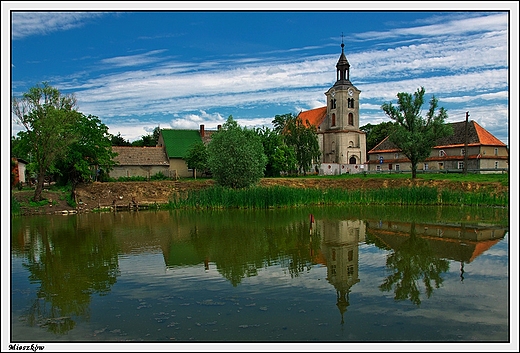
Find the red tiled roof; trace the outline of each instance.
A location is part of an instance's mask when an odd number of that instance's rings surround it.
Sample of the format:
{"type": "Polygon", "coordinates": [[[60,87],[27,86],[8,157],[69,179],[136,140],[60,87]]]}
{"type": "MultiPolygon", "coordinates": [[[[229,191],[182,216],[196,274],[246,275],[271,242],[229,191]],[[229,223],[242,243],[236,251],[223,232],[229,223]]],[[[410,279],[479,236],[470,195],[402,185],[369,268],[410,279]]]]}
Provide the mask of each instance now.
{"type": "Polygon", "coordinates": [[[486,145],[487,145],[505,146],[505,144],[498,139],[482,127],[476,122],[472,120],[475,129],[478,135],[479,140],[481,144],[486,145]]]}
{"type": "Polygon", "coordinates": [[[310,110],[298,113],[298,117],[301,118],[304,124],[308,124],[307,123],[308,120],[309,124],[315,126],[316,128],[322,123],[326,116],[327,112],[327,108],[326,106],[324,107],[317,108],[310,110]]]}
{"type": "MultiPolygon", "coordinates": [[[[468,146],[478,146],[482,145],[501,146],[507,146],[482,127],[472,120],[468,125],[468,146]]],[[[449,123],[453,128],[453,134],[442,138],[438,139],[435,148],[445,148],[463,146],[465,145],[465,122],[449,123]]],[[[368,152],[368,154],[390,152],[399,151],[400,149],[386,137],[381,142],[368,152]]]]}

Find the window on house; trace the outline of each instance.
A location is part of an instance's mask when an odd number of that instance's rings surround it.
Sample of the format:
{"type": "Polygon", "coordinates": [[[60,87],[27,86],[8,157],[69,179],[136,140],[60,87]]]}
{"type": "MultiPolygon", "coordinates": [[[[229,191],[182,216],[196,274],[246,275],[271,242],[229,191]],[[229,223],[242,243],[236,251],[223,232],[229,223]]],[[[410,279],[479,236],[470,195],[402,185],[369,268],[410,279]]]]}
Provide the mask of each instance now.
{"type": "Polygon", "coordinates": [[[495,169],[498,169],[499,165],[499,162],[497,161],[496,160],[494,166],[495,164],[495,169]]]}
{"type": "Polygon", "coordinates": [[[424,163],[424,167],[423,168],[424,170],[428,170],[429,168],[428,163],[424,163]]]}
{"type": "Polygon", "coordinates": [[[498,154],[498,148],[495,148],[494,151],[494,155],[497,156],[498,154]]]}
{"type": "Polygon", "coordinates": [[[463,169],[464,167],[464,162],[458,162],[458,169],[463,169]]]}
{"type": "Polygon", "coordinates": [[[464,156],[465,154],[465,149],[463,149],[465,148],[461,149],[461,155],[464,156]]]}
{"type": "Polygon", "coordinates": [[[396,163],[395,168],[396,171],[400,171],[400,166],[401,165],[397,164],[396,163]]]}
{"type": "Polygon", "coordinates": [[[388,164],[388,169],[391,170],[392,170],[392,166],[393,167],[391,163],[388,164]]]}
{"type": "Polygon", "coordinates": [[[439,169],[439,170],[443,170],[444,168],[444,163],[438,163],[439,169]]]}
{"type": "Polygon", "coordinates": [[[381,166],[379,165],[376,166],[376,171],[381,171],[381,166]]]}
{"type": "Polygon", "coordinates": [[[399,158],[399,154],[397,153],[395,153],[394,156],[395,159],[398,159],[399,158]]]}
{"type": "Polygon", "coordinates": [[[446,152],[444,150],[440,150],[439,152],[439,156],[442,157],[446,156],[446,152]]]}

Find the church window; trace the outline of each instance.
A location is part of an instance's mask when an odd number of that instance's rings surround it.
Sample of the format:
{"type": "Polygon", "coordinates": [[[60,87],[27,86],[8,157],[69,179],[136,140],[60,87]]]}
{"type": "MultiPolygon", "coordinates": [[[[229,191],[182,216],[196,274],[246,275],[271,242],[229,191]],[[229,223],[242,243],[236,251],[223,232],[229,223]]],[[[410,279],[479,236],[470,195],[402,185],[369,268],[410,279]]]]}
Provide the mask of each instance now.
{"type": "Polygon", "coordinates": [[[349,98],[347,101],[348,105],[348,108],[354,108],[354,100],[353,98],[349,98]]]}
{"type": "Polygon", "coordinates": [[[353,155],[351,158],[350,156],[349,163],[350,164],[356,164],[356,159],[353,155]]]}
{"type": "Polygon", "coordinates": [[[335,126],[336,124],[336,120],[335,113],[332,113],[331,118],[331,126],[335,126]]]}
{"type": "Polygon", "coordinates": [[[330,102],[331,104],[331,109],[336,109],[336,99],[332,98],[330,102]]]}
{"type": "Polygon", "coordinates": [[[350,125],[354,125],[353,118],[353,114],[351,113],[349,113],[348,118],[348,124],[350,125]]]}

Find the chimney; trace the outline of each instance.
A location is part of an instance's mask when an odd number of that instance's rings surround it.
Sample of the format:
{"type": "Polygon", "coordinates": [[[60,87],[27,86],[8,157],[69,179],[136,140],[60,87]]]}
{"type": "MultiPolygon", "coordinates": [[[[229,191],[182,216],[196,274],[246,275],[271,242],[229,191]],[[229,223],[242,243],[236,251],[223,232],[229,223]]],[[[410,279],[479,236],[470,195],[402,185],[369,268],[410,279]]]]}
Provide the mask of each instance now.
{"type": "Polygon", "coordinates": [[[200,126],[200,135],[202,138],[205,137],[205,133],[204,126],[202,123],[200,126]]]}

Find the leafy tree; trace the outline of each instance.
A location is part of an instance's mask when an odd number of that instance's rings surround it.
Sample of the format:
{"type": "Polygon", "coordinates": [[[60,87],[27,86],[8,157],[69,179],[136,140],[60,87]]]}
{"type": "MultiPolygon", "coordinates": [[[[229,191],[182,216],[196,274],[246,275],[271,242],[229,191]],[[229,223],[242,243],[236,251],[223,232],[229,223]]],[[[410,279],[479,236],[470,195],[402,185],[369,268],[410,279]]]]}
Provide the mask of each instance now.
{"type": "Polygon", "coordinates": [[[212,135],[212,138],[207,147],[208,151],[208,165],[217,183],[222,186],[234,188],[242,188],[250,186],[258,182],[263,175],[267,161],[260,138],[253,129],[241,128],[230,115],[221,129],[212,135]]]}
{"type": "Polygon", "coordinates": [[[186,155],[184,159],[186,161],[188,168],[193,169],[193,175],[196,179],[196,170],[202,171],[206,171],[208,168],[208,152],[206,146],[201,140],[193,145],[189,148],[186,155]]]}
{"type": "Polygon", "coordinates": [[[158,140],[160,133],[160,128],[159,126],[155,128],[154,129],[152,134],[144,135],[140,139],[135,141],[131,143],[132,146],[139,147],[153,147],[157,146],[158,140]]]}
{"type": "Polygon", "coordinates": [[[444,122],[448,117],[446,110],[441,107],[436,115],[435,113],[439,101],[433,96],[430,101],[430,106],[425,118],[421,117],[421,107],[423,106],[425,90],[424,87],[420,87],[414,94],[404,93],[402,92],[397,94],[398,102],[398,107],[393,106],[391,102],[384,103],[381,107],[388,117],[395,121],[394,128],[389,136],[390,141],[397,145],[411,162],[412,170],[412,179],[416,178],[417,164],[430,156],[431,148],[435,146],[437,139],[447,136],[453,133],[452,127],[444,122]]]}
{"type": "Polygon", "coordinates": [[[58,89],[44,83],[33,87],[20,98],[12,97],[12,112],[27,131],[18,132],[20,139],[24,140],[24,145],[27,153],[31,155],[31,159],[34,164],[37,181],[33,201],[41,201],[44,179],[47,173],[53,170],[55,162],[66,154],[69,146],[76,142],[78,136],[70,133],[81,118],[81,114],[76,109],[76,98],[72,95],[62,95],[58,89]]]}
{"type": "Polygon", "coordinates": [[[375,125],[369,123],[359,128],[366,133],[366,148],[367,152],[374,148],[378,144],[382,141],[388,136],[389,136],[395,123],[391,122],[382,122],[382,123],[375,125]]]}
{"type": "Polygon", "coordinates": [[[108,170],[116,163],[113,160],[116,154],[111,147],[111,136],[108,132],[108,127],[102,123],[98,117],[90,115],[88,116],[81,114],[79,121],[72,129],[70,133],[78,138],[68,147],[68,152],[58,161],[57,166],[62,184],[71,183],[73,192],[78,183],[90,180],[92,173],[91,166],[102,166],[108,170]]]}
{"type": "Polygon", "coordinates": [[[111,145],[114,146],[131,146],[132,144],[127,140],[126,140],[122,137],[120,132],[119,131],[117,135],[111,135],[111,145]]]}
{"type": "Polygon", "coordinates": [[[267,157],[267,161],[265,173],[265,176],[269,177],[280,176],[282,172],[290,172],[296,170],[296,158],[293,149],[289,148],[285,143],[282,135],[278,133],[274,129],[272,130],[267,127],[263,127],[255,130],[260,137],[264,148],[264,152],[267,157]]]}
{"type": "Polygon", "coordinates": [[[291,147],[294,151],[298,167],[298,171],[303,172],[304,176],[311,168],[313,161],[319,160],[321,154],[318,142],[316,127],[310,124],[309,121],[304,122],[301,118],[290,113],[283,115],[276,115],[273,123],[275,131],[281,133],[287,146],[291,147]]]}

